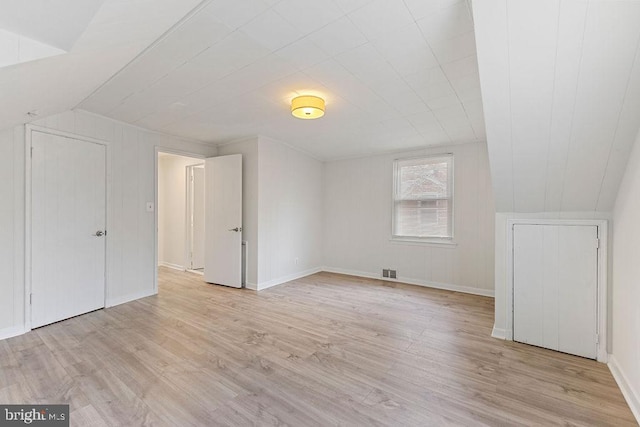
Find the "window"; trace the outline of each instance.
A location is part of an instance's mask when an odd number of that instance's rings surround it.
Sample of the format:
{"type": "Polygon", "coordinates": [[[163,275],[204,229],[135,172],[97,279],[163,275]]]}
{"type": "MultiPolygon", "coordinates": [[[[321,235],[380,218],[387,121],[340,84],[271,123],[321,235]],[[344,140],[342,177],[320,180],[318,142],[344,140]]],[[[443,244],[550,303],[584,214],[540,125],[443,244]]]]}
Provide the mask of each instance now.
{"type": "Polygon", "coordinates": [[[453,154],[439,155],[441,156],[402,159],[396,160],[394,164],[393,211],[393,226],[392,235],[394,239],[420,239],[431,240],[435,239],[450,240],[453,236],[453,154]]]}

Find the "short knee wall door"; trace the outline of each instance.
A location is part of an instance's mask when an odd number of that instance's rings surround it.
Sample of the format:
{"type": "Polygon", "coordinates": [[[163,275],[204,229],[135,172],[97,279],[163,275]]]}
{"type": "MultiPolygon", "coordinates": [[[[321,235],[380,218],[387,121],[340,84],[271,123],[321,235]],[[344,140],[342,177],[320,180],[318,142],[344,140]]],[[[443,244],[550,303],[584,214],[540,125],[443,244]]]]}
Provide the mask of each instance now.
{"type": "Polygon", "coordinates": [[[106,146],[42,132],[33,131],[31,135],[32,156],[31,171],[31,327],[35,328],[104,307],[105,303],[106,213],[106,146]]]}
{"type": "Polygon", "coordinates": [[[539,225],[515,224],[513,230],[513,340],[593,359],[597,357],[598,329],[598,227],[589,225],[539,225]]]}

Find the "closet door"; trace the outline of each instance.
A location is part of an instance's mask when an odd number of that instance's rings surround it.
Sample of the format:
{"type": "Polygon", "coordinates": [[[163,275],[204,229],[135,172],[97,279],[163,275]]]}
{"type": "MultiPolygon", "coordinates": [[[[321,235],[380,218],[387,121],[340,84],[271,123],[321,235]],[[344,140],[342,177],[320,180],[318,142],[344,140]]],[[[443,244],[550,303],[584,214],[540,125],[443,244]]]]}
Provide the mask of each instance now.
{"type": "Polygon", "coordinates": [[[32,136],[32,229],[31,288],[32,296],[31,319],[33,328],[45,325],[104,307],[105,300],[106,214],[106,146],[61,136],[33,131],[32,136]]]}
{"type": "Polygon", "coordinates": [[[595,359],[597,355],[597,275],[598,233],[597,226],[545,225],[524,225],[516,224],[513,233],[513,259],[514,289],[513,312],[514,340],[567,353],[595,359]]]}

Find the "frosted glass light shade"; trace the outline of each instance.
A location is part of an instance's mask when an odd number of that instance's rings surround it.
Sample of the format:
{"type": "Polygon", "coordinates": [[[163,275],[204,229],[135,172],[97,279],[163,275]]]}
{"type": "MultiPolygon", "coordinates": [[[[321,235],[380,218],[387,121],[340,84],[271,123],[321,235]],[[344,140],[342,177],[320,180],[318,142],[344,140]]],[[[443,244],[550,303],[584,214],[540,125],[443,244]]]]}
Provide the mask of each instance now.
{"type": "Polygon", "coordinates": [[[291,111],[293,116],[302,119],[316,119],[321,117],[324,115],[325,107],[325,101],[321,98],[309,95],[305,95],[303,96],[298,96],[291,101],[291,111]]]}

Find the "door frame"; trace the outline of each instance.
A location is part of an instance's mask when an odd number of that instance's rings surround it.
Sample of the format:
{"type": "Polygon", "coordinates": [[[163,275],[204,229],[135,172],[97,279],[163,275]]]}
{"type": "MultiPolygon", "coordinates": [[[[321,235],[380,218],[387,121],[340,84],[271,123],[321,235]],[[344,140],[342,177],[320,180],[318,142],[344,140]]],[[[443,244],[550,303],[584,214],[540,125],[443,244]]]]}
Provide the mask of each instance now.
{"type": "MultiPolygon", "coordinates": [[[[194,158],[194,160],[201,160],[204,165],[204,160],[207,156],[197,153],[181,150],[169,148],[157,145],[154,148],[154,261],[155,266],[154,271],[154,293],[158,293],[158,271],[159,265],[158,242],[158,229],[159,225],[158,220],[158,207],[159,185],[159,154],[162,153],[175,155],[194,158]]],[[[187,187],[184,189],[188,189],[188,182],[186,182],[187,187]]],[[[182,268],[187,269],[186,265],[182,268]]],[[[186,256],[186,248],[185,252],[184,256],[186,256]]]]}
{"type": "Polygon", "coordinates": [[[185,269],[188,270],[193,271],[193,258],[192,254],[193,240],[193,228],[191,223],[194,207],[194,188],[193,173],[195,168],[200,168],[204,169],[204,162],[185,166],[186,180],[186,211],[185,209],[186,217],[185,224],[186,228],[185,233],[185,269]]]}
{"type": "Polygon", "coordinates": [[[514,315],[513,310],[514,300],[514,225],[553,225],[576,226],[597,226],[597,236],[599,240],[599,245],[597,253],[597,305],[596,310],[598,339],[597,344],[597,362],[607,363],[608,359],[608,297],[608,220],[602,219],[570,220],[562,219],[507,219],[506,246],[507,258],[506,262],[507,296],[506,300],[507,326],[506,340],[513,341],[513,325],[514,315]]]}
{"type": "MultiPolygon", "coordinates": [[[[107,141],[36,125],[28,124],[25,127],[25,232],[25,251],[24,278],[25,282],[24,293],[24,332],[32,331],[32,313],[31,306],[32,280],[32,159],[31,155],[32,145],[32,132],[38,132],[50,135],[62,137],[88,143],[105,146],[105,230],[109,230],[109,211],[110,175],[111,162],[110,157],[110,145],[107,141]]],[[[108,269],[110,242],[108,233],[105,237],[104,289],[104,306],[106,308],[109,285],[108,269]]]]}

